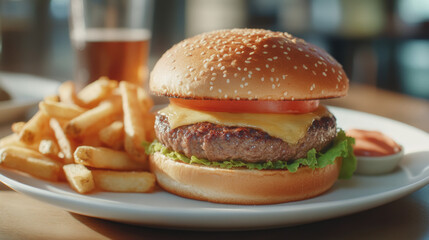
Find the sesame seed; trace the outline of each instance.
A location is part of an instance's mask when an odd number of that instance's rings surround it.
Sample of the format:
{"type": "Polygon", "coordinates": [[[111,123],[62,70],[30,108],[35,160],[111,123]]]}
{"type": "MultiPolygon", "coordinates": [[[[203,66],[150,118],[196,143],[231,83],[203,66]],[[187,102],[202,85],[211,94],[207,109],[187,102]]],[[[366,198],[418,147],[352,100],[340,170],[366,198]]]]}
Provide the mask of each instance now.
{"type": "Polygon", "coordinates": [[[274,82],[274,78],[272,77],[270,77],[270,81],[273,82],[274,82]]]}
{"type": "Polygon", "coordinates": [[[310,57],[308,54],[305,54],[305,55],[307,58],[310,57]]]}
{"type": "Polygon", "coordinates": [[[257,67],[256,69],[255,67],[255,70],[260,71],[261,69],[257,67]]]}
{"type": "Polygon", "coordinates": [[[284,80],[287,76],[288,75],[282,75],[282,77],[284,80]]]}
{"type": "Polygon", "coordinates": [[[282,53],[286,55],[289,53],[285,51],[285,52],[282,53]]]}
{"type": "Polygon", "coordinates": [[[246,59],[245,63],[250,64],[251,62],[247,60],[246,59]]]}
{"type": "Polygon", "coordinates": [[[239,91],[235,90],[234,89],[234,93],[237,93],[239,91]]]}
{"type": "Polygon", "coordinates": [[[283,95],[286,96],[288,95],[288,92],[284,92],[283,95]]]}
{"type": "Polygon", "coordinates": [[[208,83],[211,85],[215,85],[214,84],[212,81],[208,83]]]}
{"type": "Polygon", "coordinates": [[[228,83],[230,83],[230,79],[226,79],[226,83],[230,84],[228,83]]]}
{"type": "Polygon", "coordinates": [[[221,93],[222,91],[222,89],[218,89],[218,92],[221,93]]]}
{"type": "Polygon", "coordinates": [[[248,94],[251,94],[253,92],[249,91],[248,90],[248,94]]]}
{"type": "Polygon", "coordinates": [[[252,55],[256,52],[250,52],[249,55],[252,55]]]}
{"type": "Polygon", "coordinates": [[[291,60],[291,59],[288,55],[287,58],[286,56],[287,60],[291,60]]]}
{"type": "Polygon", "coordinates": [[[306,70],[309,68],[304,64],[303,63],[303,68],[306,70]]]}
{"type": "Polygon", "coordinates": [[[294,68],[296,71],[298,67],[296,66],[294,66],[294,68]]]}
{"type": "Polygon", "coordinates": [[[322,75],[326,77],[327,76],[326,72],[323,72],[322,75]]]}
{"type": "Polygon", "coordinates": [[[277,46],[276,45],[272,45],[272,48],[276,48],[277,46]]]}
{"type": "Polygon", "coordinates": [[[238,73],[234,73],[234,77],[237,77],[238,75],[238,73]]]}
{"type": "Polygon", "coordinates": [[[213,86],[210,86],[209,90],[210,89],[211,92],[213,90],[213,86]]]}
{"type": "Polygon", "coordinates": [[[226,94],[225,93],[224,98],[227,98],[229,96],[226,94]]]}
{"type": "Polygon", "coordinates": [[[274,56],[273,59],[276,60],[279,58],[276,56],[274,56]]]}
{"type": "Polygon", "coordinates": [[[219,69],[224,70],[225,68],[225,66],[223,66],[219,69]]]}
{"type": "Polygon", "coordinates": [[[264,51],[263,50],[263,54],[268,54],[268,52],[264,51]]]}
{"type": "Polygon", "coordinates": [[[236,100],[240,100],[240,97],[237,97],[236,100]]]}
{"type": "Polygon", "coordinates": [[[268,61],[273,61],[273,59],[271,58],[267,58],[268,61]]]}
{"type": "Polygon", "coordinates": [[[247,67],[246,67],[242,70],[247,71],[247,67]]]}
{"type": "Polygon", "coordinates": [[[272,67],[271,72],[274,72],[276,70],[273,68],[272,67]]]}
{"type": "Polygon", "coordinates": [[[212,81],[216,80],[216,77],[212,77],[211,79],[212,81]]]}
{"type": "Polygon", "coordinates": [[[212,76],[217,76],[217,73],[212,73],[212,76]]]}
{"type": "Polygon", "coordinates": [[[298,48],[298,50],[302,52],[304,50],[302,48],[298,48]]]}
{"type": "Polygon", "coordinates": [[[227,75],[225,72],[223,75],[224,79],[227,75]]]}
{"type": "Polygon", "coordinates": [[[261,81],[264,82],[264,77],[261,77],[261,81]]]}
{"type": "Polygon", "coordinates": [[[244,85],[242,84],[240,84],[240,88],[244,88],[244,85]]]}
{"type": "Polygon", "coordinates": [[[275,84],[272,84],[272,89],[275,89],[276,85],[275,87],[275,84]]]}
{"type": "Polygon", "coordinates": [[[248,82],[247,81],[244,85],[244,86],[248,86],[248,82]]]}
{"type": "Polygon", "coordinates": [[[315,71],[313,69],[312,72],[314,75],[317,75],[315,71]]]}
{"type": "Polygon", "coordinates": [[[267,67],[265,68],[269,68],[269,64],[264,65],[267,67]]]}
{"type": "Polygon", "coordinates": [[[269,46],[266,44],[264,44],[263,47],[266,48],[269,46]]]}
{"type": "Polygon", "coordinates": [[[188,72],[185,76],[185,78],[189,78],[190,76],[190,74],[188,72]]]}
{"type": "Polygon", "coordinates": [[[247,79],[244,77],[243,76],[241,80],[244,81],[247,79]]]}

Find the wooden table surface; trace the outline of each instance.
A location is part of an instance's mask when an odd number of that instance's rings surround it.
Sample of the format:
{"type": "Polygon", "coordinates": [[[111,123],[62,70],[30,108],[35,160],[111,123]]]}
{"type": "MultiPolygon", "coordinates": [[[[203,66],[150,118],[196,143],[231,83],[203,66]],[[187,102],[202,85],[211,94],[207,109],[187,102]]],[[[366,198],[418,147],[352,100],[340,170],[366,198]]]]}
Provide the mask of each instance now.
{"type": "MultiPolygon", "coordinates": [[[[0,239],[186,239],[212,239],[235,238],[247,239],[274,238],[292,239],[296,238],[321,239],[429,239],[429,185],[412,194],[388,204],[370,210],[347,216],[299,226],[265,230],[238,232],[205,232],[156,229],[118,223],[74,214],[15,192],[4,185],[0,183],[0,239]]],[[[325,101],[329,104],[376,114],[404,122],[429,132],[429,102],[424,100],[411,98],[406,96],[381,90],[366,86],[355,85],[350,88],[349,95],[345,98],[325,101]]],[[[4,125],[2,135],[7,132],[8,127],[4,125]]]]}

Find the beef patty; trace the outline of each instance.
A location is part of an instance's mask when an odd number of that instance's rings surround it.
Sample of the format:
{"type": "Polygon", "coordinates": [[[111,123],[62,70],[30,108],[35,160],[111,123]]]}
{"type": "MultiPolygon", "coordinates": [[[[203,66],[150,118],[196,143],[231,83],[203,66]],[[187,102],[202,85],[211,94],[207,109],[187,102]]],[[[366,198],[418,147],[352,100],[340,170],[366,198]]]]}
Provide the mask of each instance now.
{"type": "Polygon", "coordinates": [[[306,157],[308,150],[314,148],[319,152],[329,145],[336,136],[336,120],[334,116],[323,117],[318,120],[314,120],[304,137],[296,144],[289,144],[278,138],[271,136],[265,132],[254,128],[227,126],[204,122],[179,127],[171,129],[166,116],[159,114],[156,116],[155,127],[156,135],[159,141],[170,149],[182,153],[188,157],[194,156],[212,161],[231,160],[241,160],[247,162],[261,162],[281,160],[286,161],[306,157]]]}

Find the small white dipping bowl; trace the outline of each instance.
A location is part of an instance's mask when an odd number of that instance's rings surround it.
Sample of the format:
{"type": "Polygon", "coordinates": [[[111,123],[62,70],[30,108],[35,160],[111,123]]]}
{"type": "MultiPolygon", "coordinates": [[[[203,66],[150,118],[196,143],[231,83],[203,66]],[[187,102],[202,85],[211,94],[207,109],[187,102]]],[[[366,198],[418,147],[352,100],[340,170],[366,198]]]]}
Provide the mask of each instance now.
{"type": "Polygon", "coordinates": [[[365,175],[376,175],[388,173],[394,170],[397,166],[399,162],[402,158],[404,154],[403,148],[401,145],[401,150],[397,153],[391,155],[383,156],[356,156],[357,162],[357,168],[355,173],[365,175]]]}

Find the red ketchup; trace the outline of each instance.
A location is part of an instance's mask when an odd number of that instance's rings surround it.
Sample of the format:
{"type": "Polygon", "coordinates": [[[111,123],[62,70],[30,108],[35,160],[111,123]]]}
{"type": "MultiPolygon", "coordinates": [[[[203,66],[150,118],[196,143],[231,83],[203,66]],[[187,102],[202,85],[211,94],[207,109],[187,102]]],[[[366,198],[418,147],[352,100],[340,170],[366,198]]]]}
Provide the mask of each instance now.
{"type": "Polygon", "coordinates": [[[397,153],[401,151],[401,146],[394,141],[394,140],[380,132],[376,131],[371,131],[356,129],[351,129],[346,132],[346,135],[355,138],[354,153],[357,156],[383,156],[392,155],[397,153]]]}

